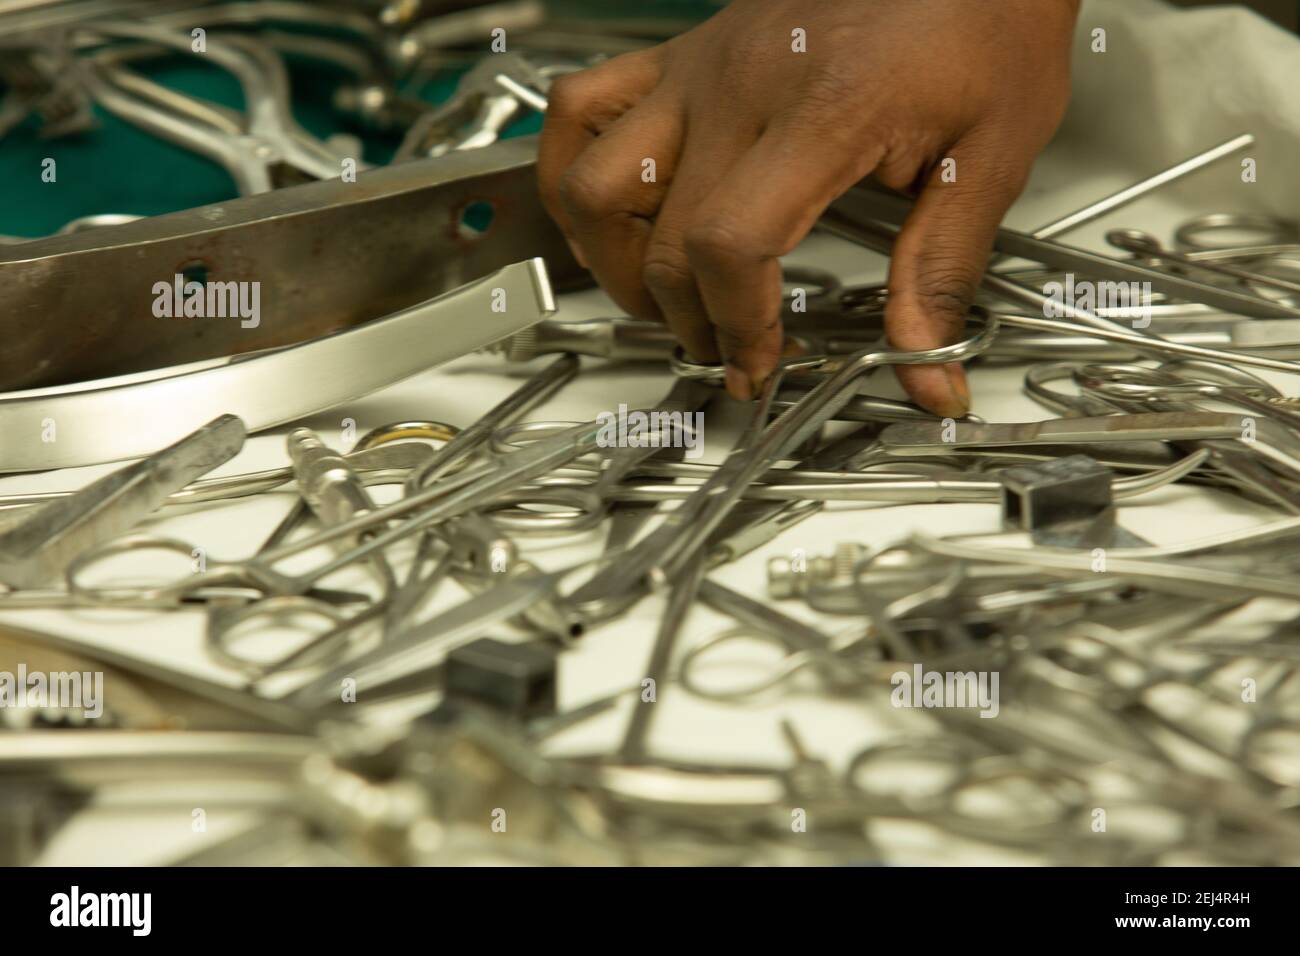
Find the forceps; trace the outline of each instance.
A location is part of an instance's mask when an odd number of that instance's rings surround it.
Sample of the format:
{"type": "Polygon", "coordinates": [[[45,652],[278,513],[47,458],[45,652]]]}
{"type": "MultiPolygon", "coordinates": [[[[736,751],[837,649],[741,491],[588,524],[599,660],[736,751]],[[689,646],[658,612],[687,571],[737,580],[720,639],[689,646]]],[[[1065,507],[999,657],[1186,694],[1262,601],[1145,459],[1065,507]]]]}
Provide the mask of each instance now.
{"type": "MultiPolygon", "coordinates": [[[[1092,381],[1075,400],[1045,389],[1042,382],[1065,373],[1079,381],[1077,368],[1064,364],[1031,369],[1026,378],[1026,390],[1049,407],[1065,408],[1070,414],[1110,414],[1112,408],[1131,413],[1154,409],[1166,412],[1201,410],[1196,404],[1186,401],[1176,402],[1162,383],[1151,387],[1152,371],[1138,365],[1126,376],[1130,381],[1092,381]]],[[[1210,450],[1212,456],[1213,480],[1237,488],[1240,492],[1295,513],[1300,512],[1300,498],[1290,482],[1264,464],[1254,452],[1267,452],[1266,445],[1256,445],[1251,434],[1259,425],[1254,415],[1242,418],[1239,442],[1195,441],[1192,446],[1210,450]]],[[[1182,367],[1199,371],[1206,382],[1197,384],[1181,379],[1184,393],[1207,394],[1267,415],[1271,440],[1286,438],[1287,412],[1294,405],[1264,381],[1240,369],[1205,361],[1182,361],[1160,366],[1169,374],[1182,367]],[[1218,381],[1228,383],[1232,390],[1223,390],[1218,381]]],[[[1121,375],[1118,371],[1100,373],[1110,379],[1121,375]]]]}
{"type": "MultiPolygon", "coordinates": [[[[419,426],[427,428],[419,437],[445,441],[455,436],[458,430],[451,426],[433,422],[405,423],[384,428],[402,430],[384,441],[398,441],[397,445],[376,443],[364,448],[359,441],[357,449],[343,456],[365,485],[384,484],[400,479],[426,462],[433,453],[431,448],[405,439],[413,436],[407,430],[419,426]]],[[[204,503],[219,500],[250,496],[278,489],[294,479],[291,466],[215,478],[200,479],[169,495],[161,504],[168,506],[204,503]]],[[[0,495],[0,510],[41,504],[73,495],[76,491],[59,491],[0,495]]]]}
{"type": "MultiPolygon", "coordinates": [[[[999,501],[1003,484],[979,474],[958,471],[934,476],[904,473],[814,472],[797,469],[771,469],[741,494],[741,501],[758,502],[839,501],[921,503],[999,501]]],[[[602,485],[604,472],[600,481],[581,477],[549,476],[502,499],[500,503],[522,502],[572,508],[572,512],[540,513],[526,511],[506,516],[494,511],[493,520],[526,533],[585,530],[613,504],[656,504],[690,499],[700,485],[624,482],[602,485]],[[569,496],[554,494],[562,490],[574,493],[569,496]]],[[[1163,467],[1153,467],[1136,476],[1113,480],[1113,496],[1120,500],[1154,491],[1190,475],[1204,464],[1211,453],[1201,450],[1163,467]]],[[[651,476],[709,478],[721,465],[663,465],[638,468],[651,476]]]]}
{"type": "MultiPolygon", "coordinates": [[[[1183,253],[1165,248],[1155,236],[1138,229],[1123,229],[1107,232],[1106,241],[1115,247],[1157,262],[1170,262],[1234,280],[1249,287],[1262,286],[1293,296],[1300,294],[1300,284],[1262,273],[1249,270],[1222,260],[1227,257],[1215,259],[1183,253]]],[[[1240,257],[1239,251],[1233,250],[1235,259],[1240,257]]]]}
{"type": "Polygon", "coordinates": [[[785,360],[764,386],[746,431],[721,467],[635,549],[629,558],[598,573],[571,596],[576,603],[635,591],[646,579],[653,583],[671,580],[708,539],[753,480],[798,447],[852,398],[862,375],[883,365],[943,363],[971,358],[987,349],[996,335],[997,321],[978,310],[973,314],[983,326],[975,335],[953,346],[922,352],[865,351],[843,358],[815,357],[785,360]],[[825,377],[808,396],[768,424],[769,411],[784,373],[791,370],[819,371],[825,377]]]}
{"type": "MultiPolygon", "coordinates": [[[[395,543],[440,521],[471,511],[519,482],[547,473],[572,458],[597,448],[603,425],[594,423],[573,429],[512,455],[503,462],[487,462],[448,477],[433,487],[408,496],[392,504],[326,528],[316,534],[278,546],[244,561],[215,563],[187,577],[143,587],[99,587],[80,580],[88,567],[118,554],[141,549],[168,550],[191,556],[190,545],[171,539],[137,537],[120,540],[83,553],[68,567],[65,576],[69,593],[76,599],[110,605],[177,602],[216,586],[252,587],[272,600],[244,608],[222,621],[217,634],[226,634],[249,615],[307,613],[325,617],[336,624],[335,629],[291,655],[297,660],[314,659],[317,651],[337,646],[333,639],[385,614],[383,601],[346,620],[335,609],[303,597],[319,581],[356,562],[370,558],[395,543]],[[275,571],[276,563],[324,544],[371,532],[359,545],[303,574],[291,575],[275,571]],[[393,519],[405,520],[386,528],[393,519]]],[[[228,662],[260,677],[275,666],[228,655],[228,662]]],[[[503,583],[530,581],[536,576],[520,574],[503,583]]],[[[217,641],[217,653],[228,653],[217,641]]]]}
{"type": "Polygon", "coordinates": [[[545,95],[554,77],[584,69],[583,64],[558,61],[536,62],[517,53],[502,53],[486,57],[464,74],[450,100],[440,108],[424,114],[412,125],[394,157],[395,162],[426,156],[442,156],[451,151],[480,148],[496,141],[504,129],[521,116],[525,108],[544,111],[546,107],[545,95]]]}
{"type": "Polygon", "coordinates": [[[500,462],[489,462],[466,468],[421,491],[298,540],[286,543],[245,561],[219,563],[199,573],[153,586],[130,588],[97,587],[80,581],[87,567],[119,553],[146,548],[183,549],[189,554],[188,545],[163,539],[117,542],[81,554],[69,567],[65,575],[69,591],[76,596],[109,604],[145,600],[162,603],[179,600],[210,586],[250,586],[273,595],[301,595],[316,582],[438,522],[480,508],[483,503],[527,480],[546,474],[574,458],[597,449],[604,423],[590,423],[567,431],[521,451],[500,462]],[[335,541],[385,526],[396,519],[404,519],[315,569],[296,575],[281,574],[273,567],[280,561],[335,541]]]}
{"type": "Polygon", "coordinates": [[[1175,243],[1182,250],[1218,252],[1224,250],[1243,249],[1261,242],[1275,244],[1294,244],[1300,241],[1300,227],[1294,221],[1273,216],[1237,213],[1213,213],[1196,217],[1180,225],[1175,232],[1175,243]],[[1211,243],[1207,237],[1217,232],[1233,232],[1251,237],[1244,243],[1228,242],[1221,238],[1211,243]]]}
{"type": "Polygon", "coordinates": [[[881,441],[888,450],[901,450],[902,454],[931,453],[939,454],[969,445],[1070,444],[1077,442],[1098,442],[1146,440],[1169,441],[1212,439],[1233,439],[1241,443],[1245,450],[1256,451],[1291,476],[1300,478],[1300,440],[1272,420],[1254,422],[1257,438],[1247,438],[1240,415],[1202,412],[1159,412],[1056,420],[1016,424],[976,424],[955,423],[947,435],[943,433],[943,426],[914,423],[890,425],[881,434],[881,441]]]}
{"type": "Polygon", "coordinates": [[[162,504],[172,491],[234,457],[242,448],[246,432],[241,420],[233,416],[221,416],[176,443],[142,461],[105,476],[72,495],[48,503],[20,516],[17,524],[0,534],[0,576],[8,585],[33,588],[60,576],[82,552],[124,533],[162,504]]]}
{"type": "Polygon", "coordinates": [[[1087,393],[1107,399],[1150,404],[1199,398],[1236,406],[1276,420],[1293,430],[1300,428],[1300,401],[1285,396],[1272,385],[1241,370],[1212,363],[1183,363],[1204,377],[1193,378],[1175,371],[1176,366],[1166,365],[1153,369],[1131,364],[1098,364],[1079,367],[1072,372],[1077,385],[1087,393]]]}
{"type": "MultiPolygon", "coordinates": [[[[515,420],[550,397],[576,375],[580,367],[579,359],[575,355],[565,354],[557,358],[473,423],[462,430],[419,468],[411,472],[404,484],[406,495],[413,495],[434,484],[456,469],[461,468],[484,447],[496,429],[515,420]]],[[[421,541],[407,578],[394,594],[387,626],[395,628],[431,586],[439,582],[446,569],[435,570],[432,576],[422,576],[422,570],[431,552],[432,541],[426,534],[421,541]]]]}
{"type": "MultiPolygon", "coordinates": [[[[233,74],[240,83],[247,110],[239,131],[233,134],[227,127],[199,121],[197,113],[213,114],[210,104],[196,103],[180,112],[173,105],[185,98],[175,93],[171,109],[156,99],[150,104],[110,80],[109,75],[93,58],[80,59],[79,70],[89,90],[105,108],[134,124],[210,158],[227,168],[243,196],[273,189],[272,171],[277,164],[286,164],[315,179],[330,179],[341,175],[343,157],[302,129],[292,116],[287,75],[279,56],[251,38],[232,35],[210,40],[202,59],[210,60],[233,74]]],[[[86,29],[101,36],[149,41],[188,55],[193,53],[189,34],[149,24],[98,22],[86,29]]],[[[360,170],[368,167],[358,157],[354,157],[360,170]]]]}

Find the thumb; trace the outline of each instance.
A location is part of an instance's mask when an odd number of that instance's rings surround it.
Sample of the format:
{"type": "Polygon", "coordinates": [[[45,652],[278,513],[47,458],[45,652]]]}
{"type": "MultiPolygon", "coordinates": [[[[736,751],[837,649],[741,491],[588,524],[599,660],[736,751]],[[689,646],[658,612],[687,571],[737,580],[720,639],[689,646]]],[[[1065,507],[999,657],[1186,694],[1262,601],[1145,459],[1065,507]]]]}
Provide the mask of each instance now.
{"type": "MultiPolygon", "coordinates": [[[[1013,160],[999,154],[999,147],[973,138],[962,139],[938,164],[895,241],[890,270],[885,329],[893,346],[905,351],[929,350],[957,341],[984,273],[999,223],[1024,186],[1026,172],[1013,160]]],[[[905,390],[918,404],[939,416],[961,418],[970,410],[971,395],[961,364],[943,366],[899,366],[895,370],[905,390]]]]}

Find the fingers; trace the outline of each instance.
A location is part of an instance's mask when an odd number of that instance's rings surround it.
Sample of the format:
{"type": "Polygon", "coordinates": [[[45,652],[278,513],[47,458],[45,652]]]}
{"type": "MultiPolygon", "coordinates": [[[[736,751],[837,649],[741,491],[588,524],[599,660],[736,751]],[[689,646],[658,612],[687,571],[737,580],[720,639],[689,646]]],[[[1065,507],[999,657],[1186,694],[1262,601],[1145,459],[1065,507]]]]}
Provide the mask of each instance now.
{"type": "Polygon", "coordinates": [[[682,118],[675,102],[665,96],[653,93],[594,139],[561,177],[558,194],[574,244],[598,282],[621,308],[636,318],[658,320],[663,318],[657,303],[644,284],[642,272],[646,249],[668,185],[672,182],[682,139],[682,118]]]}
{"type": "MultiPolygon", "coordinates": [[[[896,241],[890,269],[886,330],[892,345],[905,351],[919,351],[952,344],[959,336],[985,270],[999,223],[1022,189],[1028,171],[1010,162],[993,138],[974,133],[960,141],[934,171],[896,241]]],[[[970,410],[970,390],[960,364],[944,366],[909,366],[896,369],[902,385],[916,402],[936,414],[960,419],[970,410]]]]}
{"type": "Polygon", "coordinates": [[[598,136],[654,89],[661,76],[662,48],[657,47],[617,57],[590,69],[556,79],[550,90],[548,107],[539,145],[538,170],[540,196],[545,207],[573,246],[572,231],[560,194],[560,185],[564,175],[579,156],[598,136]]]}
{"type": "Polygon", "coordinates": [[[725,124],[700,123],[686,142],[680,163],[659,213],[642,265],[643,282],[659,307],[666,322],[686,351],[698,361],[717,362],[721,358],[713,324],[701,294],[695,270],[688,253],[687,236],[698,220],[699,210],[752,142],[752,137],[725,138],[725,124]]]}
{"type": "MultiPolygon", "coordinates": [[[[681,254],[688,265],[727,371],[727,389],[735,398],[752,398],[775,368],[782,354],[783,336],[780,321],[782,298],[780,257],[791,251],[808,233],[830,202],[873,169],[884,149],[862,146],[862,138],[837,145],[797,118],[770,125],[752,146],[704,192],[689,198],[689,218],[680,231],[681,254]]],[[[675,202],[680,183],[675,183],[668,202],[675,202]]]]}

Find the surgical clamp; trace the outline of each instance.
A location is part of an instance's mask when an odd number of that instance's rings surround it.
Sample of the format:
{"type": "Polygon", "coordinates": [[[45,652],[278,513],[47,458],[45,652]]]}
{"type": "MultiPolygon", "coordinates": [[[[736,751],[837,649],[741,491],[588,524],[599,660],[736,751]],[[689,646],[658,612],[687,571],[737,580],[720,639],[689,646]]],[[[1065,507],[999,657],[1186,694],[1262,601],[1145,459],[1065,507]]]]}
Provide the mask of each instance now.
{"type": "Polygon", "coordinates": [[[753,411],[751,423],[724,464],[635,549],[629,558],[598,573],[571,597],[578,605],[587,600],[632,592],[644,582],[670,582],[724,519],[748,486],[760,475],[799,446],[851,399],[862,375],[883,365],[940,363],[970,358],[986,349],[996,335],[997,320],[988,320],[977,334],[959,344],[935,350],[909,353],[893,351],[864,351],[840,360],[817,358],[788,360],[769,378],[753,411]],[[767,425],[768,413],[784,372],[793,369],[819,370],[828,376],[802,401],[767,425]]]}
{"type": "MultiPolygon", "coordinates": [[[[285,69],[278,55],[251,38],[232,35],[209,41],[204,56],[231,72],[239,80],[248,109],[246,127],[234,137],[225,129],[196,123],[193,118],[169,111],[161,104],[146,105],[122,88],[115,86],[92,60],[81,61],[81,76],[98,101],[122,118],[212,158],[224,166],[235,181],[242,196],[270,190],[273,186],[271,171],[277,163],[286,163],[316,179],[328,179],[342,175],[342,158],[302,129],[291,115],[285,69]]],[[[88,29],[102,36],[143,40],[185,53],[193,53],[188,34],[143,23],[97,23],[88,29]]],[[[359,170],[366,167],[359,157],[355,157],[359,170]]]]}
{"type": "Polygon", "coordinates": [[[157,509],[170,494],[236,455],[242,448],[246,429],[237,417],[227,415],[216,419],[180,441],[138,463],[101,478],[71,496],[47,503],[22,516],[17,524],[0,534],[0,579],[14,587],[36,587],[59,578],[74,560],[86,551],[130,530],[140,520],[157,509]]]}

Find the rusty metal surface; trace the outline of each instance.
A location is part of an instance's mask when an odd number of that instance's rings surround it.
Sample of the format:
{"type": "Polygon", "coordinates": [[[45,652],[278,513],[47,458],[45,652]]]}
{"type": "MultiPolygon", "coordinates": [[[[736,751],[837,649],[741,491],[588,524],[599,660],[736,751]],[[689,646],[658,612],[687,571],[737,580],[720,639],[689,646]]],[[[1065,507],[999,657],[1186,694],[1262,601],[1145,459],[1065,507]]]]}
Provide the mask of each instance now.
{"type": "Polygon", "coordinates": [[[457,287],[515,261],[543,255],[557,288],[573,287],[586,280],[537,198],[534,173],[535,137],[506,140],[487,148],[367,171],[350,184],[337,180],[307,184],[134,222],[0,248],[0,390],[43,387],[147,370],[300,342],[394,312],[457,287]],[[211,282],[260,282],[260,324],[245,329],[237,317],[171,318],[154,316],[155,283],[172,281],[178,272],[211,282]],[[475,236],[460,225],[465,208],[480,201],[492,204],[494,218],[485,232],[475,236]]]}

